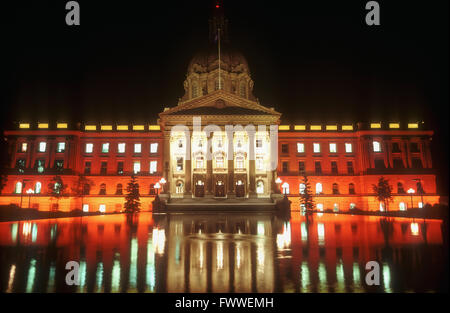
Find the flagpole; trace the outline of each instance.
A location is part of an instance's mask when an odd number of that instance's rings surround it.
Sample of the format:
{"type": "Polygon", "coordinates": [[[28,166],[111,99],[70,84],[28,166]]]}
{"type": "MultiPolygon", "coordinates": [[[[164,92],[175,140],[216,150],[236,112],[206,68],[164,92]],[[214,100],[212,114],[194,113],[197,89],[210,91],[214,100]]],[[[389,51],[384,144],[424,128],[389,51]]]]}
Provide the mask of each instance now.
{"type": "Polygon", "coordinates": [[[219,73],[219,88],[217,89],[222,89],[221,78],[221,62],[220,39],[220,28],[218,28],[218,57],[219,73]]]}

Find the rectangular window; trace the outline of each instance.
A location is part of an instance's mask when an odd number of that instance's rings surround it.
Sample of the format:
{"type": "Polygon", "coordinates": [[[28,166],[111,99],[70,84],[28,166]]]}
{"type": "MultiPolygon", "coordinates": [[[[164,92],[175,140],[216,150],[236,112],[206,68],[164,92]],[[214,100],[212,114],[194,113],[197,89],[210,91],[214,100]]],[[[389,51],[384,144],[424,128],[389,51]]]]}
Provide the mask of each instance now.
{"type": "Polygon", "coordinates": [[[320,143],[313,143],[313,152],[316,153],[320,153],[320,143]]]}
{"type": "Polygon", "coordinates": [[[102,153],[109,153],[109,143],[103,143],[102,148],[102,153]]]}
{"type": "Polygon", "coordinates": [[[354,152],[352,150],[352,143],[345,143],[345,151],[346,153],[350,153],[354,152]]]}
{"type": "Polygon", "coordinates": [[[216,159],[216,167],[219,168],[224,168],[224,160],[223,156],[217,156],[216,159]]]}
{"type": "Polygon", "coordinates": [[[177,161],[176,170],[179,171],[183,171],[184,159],[181,157],[177,157],[177,161]]]}
{"type": "MultiPolygon", "coordinates": [[[[242,157],[237,157],[236,160],[236,168],[241,169],[245,168],[244,167],[244,158],[242,157]]],[[[197,159],[197,163],[198,161],[200,159],[197,159]]],[[[198,164],[197,167],[199,167],[198,164]]]]}
{"type": "Polygon", "coordinates": [[[136,143],[135,145],[134,143],[134,153],[141,153],[141,145],[140,143],[136,143]]]}
{"type": "Polygon", "coordinates": [[[157,153],[158,149],[158,143],[151,143],[150,146],[150,153],[157,153]]]}
{"type": "Polygon", "coordinates": [[[283,173],[287,173],[289,169],[288,168],[288,162],[282,162],[282,169],[283,173]]]}
{"type": "Polygon", "coordinates": [[[141,161],[134,161],[133,164],[133,170],[134,174],[136,174],[140,172],[141,171],[140,162],[141,161]]]}
{"type": "Polygon", "coordinates": [[[332,153],[337,153],[337,144],[335,143],[330,143],[329,146],[329,152],[332,153]]]}
{"type": "Polygon", "coordinates": [[[264,170],[264,161],[263,157],[257,157],[256,160],[255,165],[257,170],[264,170]]]}
{"type": "Polygon", "coordinates": [[[90,175],[91,173],[91,162],[85,162],[85,169],[84,171],[85,175],[90,175]]]}
{"type": "Polygon", "coordinates": [[[21,145],[20,152],[26,152],[27,150],[27,143],[22,143],[21,145]]]}
{"type": "Polygon", "coordinates": [[[256,148],[262,148],[262,145],[263,147],[262,139],[257,139],[256,142],[256,148]]]}
{"type": "Polygon", "coordinates": [[[305,152],[304,147],[304,143],[297,143],[297,152],[299,153],[303,153],[305,152]]]}
{"type": "Polygon", "coordinates": [[[41,152],[45,152],[46,150],[46,142],[40,142],[39,145],[38,151],[41,152]]]}
{"type": "Polygon", "coordinates": [[[381,152],[381,146],[380,142],[376,141],[373,141],[373,151],[376,152],[381,152]]]}
{"type": "Polygon", "coordinates": [[[317,161],[315,163],[315,173],[318,175],[322,174],[322,171],[321,162],[317,161]]]}
{"type": "Polygon", "coordinates": [[[55,160],[54,167],[56,171],[61,172],[64,170],[64,160],[55,160]]]}
{"type": "Polygon", "coordinates": [[[415,142],[411,143],[410,144],[410,152],[415,153],[420,152],[419,148],[419,144],[415,142]]]}
{"type": "Polygon", "coordinates": [[[392,143],[392,151],[393,153],[397,153],[401,152],[399,143],[392,143]]]}
{"type": "Polygon", "coordinates": [[[289,148],[288,144],[282,144],[281,146],[282,150],[281,148],[283,154],[287,154],[289,152],[289,148]]]}
{"type": "Polygon", "coordinates": [[[125,143],[119,143],[118,146],[118,153],[125,153],[125,143]]]}
{"type": "Polygon", "coordinates": [[[83,212],[89,212],[89,204],[83,204],[83,212]]]}
{"type": "Polygon", "coordinates": [[[337,175],[338,173],[338,166],[336,161],[332,161],[331,164],[331,170],[332,174],[337,175]]]}
{"type": "Polygon", "coordinates": [[[61,153],[65,151],[65,142],[58,142],[57,144],[57,148],[56,152],[59,153],[61,153]]]}
{"type": "Polygon", "coordinates": [[[100,174],[102,175],[106,175],[107,173],[107,162],[101,162],[101,167],[100,174]]]}
{"type": "Polygon", "coordinates": [[[124,162],[121,161],[117,163],[117,174],[119,175],[123,175],[124,173],[124,162]]]}
{"type": "Polygon", "coordinates": [[[157,161],[151,161],[150,164],[150,173],[152,174],[157,172],[157,161]]]}
{"type": "Polygon", "coordinates": [[[93,151],[93,144],[91,143],[87,143],[85,147],[85,153],[92,153],[93,151]]]}
{"type": "Polygon", "coordinates": [[[353,162],[349,161],[347,163],[347,170],[349,175],[353,175],[354,173],[354,171],[353,162]]]}
{"type": "Polygon", "coordinates": [[[25,159],[18,159],[16,162],[16,168],[19,172],[20,173],[24,173],[25,167],[26,162],[25,159]]]}
{"type": "Polygon", "coordinates": [[[100,204],[99,207],[99,212],[104,213],[106,212],[106,205],[104,204],[100,204]]]}
{"type": "Polygon", "coordinates": [[[42,173],[44,172],[45,164],[45,160],[43,159],[38,159],[37,161],[36,159],[35,165],[35,169],[36,169],[38,173],[42,173]]]}
{"type": "Polygon", "coordinates": [[[300,161],[299,164],[299,172],[300,174],[304,173],[305,169],[305,163],[302,161],[300,161]]]}

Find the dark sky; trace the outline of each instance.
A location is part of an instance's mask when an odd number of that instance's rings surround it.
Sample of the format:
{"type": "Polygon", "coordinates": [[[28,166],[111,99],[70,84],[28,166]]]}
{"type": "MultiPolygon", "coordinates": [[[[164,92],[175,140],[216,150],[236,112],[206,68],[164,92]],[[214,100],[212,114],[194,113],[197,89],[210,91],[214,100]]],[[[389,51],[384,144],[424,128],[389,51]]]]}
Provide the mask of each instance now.
{"type": "MultiPolygon", "coordinates": [[[[373,120],[394,121],[423,120],[429,128],[435,130],[434,160],[448,174],[448,1],[379,1],[381,8],[381,26],[368,27],[365,23],[365,1],[288,1],[224,0],[224,6],[229,22],[230,43],[246,56],[255,85],[254,93],[264,105],[276,108],[287,122],[305,121],[328,122],[367,121],[373,120]]],[[[183,94],[183,83],[190,58],[208,41],[208,20],[213,4],[212,0],[132,1],[78,1],[81,7],[81,26],[68,27],[65,23],[65,0],[19,2],[2,6],[2,42],[1,69],[5,82],[1,93],[2,125],[9,128],[11,122],[28,119],[32,121],[58,120],[103,122],[122,121],[156,122],[157,113],[167,106],[174,106],[183,94]]],[[[444,176],[443,186],[448,186],[448,175],[444,176]]]]}

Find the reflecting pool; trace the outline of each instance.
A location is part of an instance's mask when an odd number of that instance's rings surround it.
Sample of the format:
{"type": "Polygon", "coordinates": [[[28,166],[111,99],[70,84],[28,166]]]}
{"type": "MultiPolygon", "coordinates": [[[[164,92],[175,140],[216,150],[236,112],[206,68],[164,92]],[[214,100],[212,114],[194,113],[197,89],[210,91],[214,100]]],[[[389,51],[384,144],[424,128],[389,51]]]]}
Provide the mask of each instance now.
{"type": "Polygon", "coordinates": [[[0,292],[429,292],[447,291],[446,247],[443,241],[441,220],[390,218],[333,214],[316,214],[306,217],[294,211],[288,219],[267,213],[163,214],[141,213],[131,217],[121,214],[86,217],[22,221],[0,223],[0,292]],[[373,260],[380,264],[380,286],[367,286],[365,279],[367,272],[366,263],[373,260]],[[80,284],[71,286],[66,285],[66,263],[70,261],[78,261],[80,284]]]}

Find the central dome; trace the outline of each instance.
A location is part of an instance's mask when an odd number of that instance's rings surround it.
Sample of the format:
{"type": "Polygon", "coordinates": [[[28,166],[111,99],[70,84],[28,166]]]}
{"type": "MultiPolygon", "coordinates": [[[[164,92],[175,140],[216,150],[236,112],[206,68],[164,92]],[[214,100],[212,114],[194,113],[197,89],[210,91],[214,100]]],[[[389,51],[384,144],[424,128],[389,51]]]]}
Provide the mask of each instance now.
{"type": "MultiPolygon", "coordinates": [[[[210,46],[207,48],[197,53],[190,62],[188,68],[188,75],[192,73],[204,73],[211,72],[219,68],[218,46],[210,46]]],[[[220,57],[220,63],[221,70],[231,73],[241,74],[242,73],[246,73],[250,76],[250,73],[247,61],[243,55],[238,51],[234,49],[229,45],[221,46],[220,57]]]]}

